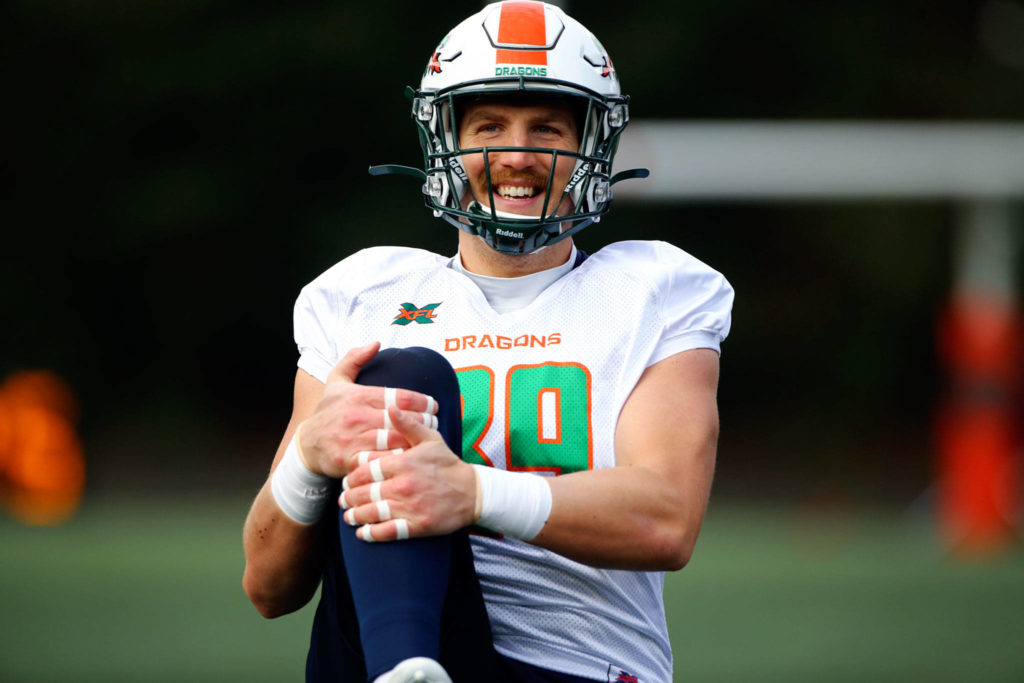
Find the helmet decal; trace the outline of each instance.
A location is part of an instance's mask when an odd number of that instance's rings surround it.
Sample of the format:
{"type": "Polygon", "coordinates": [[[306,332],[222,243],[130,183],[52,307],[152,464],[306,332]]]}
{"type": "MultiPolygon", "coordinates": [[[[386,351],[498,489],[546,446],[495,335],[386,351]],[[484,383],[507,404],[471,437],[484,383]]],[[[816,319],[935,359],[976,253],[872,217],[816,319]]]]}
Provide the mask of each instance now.
{"type": "Polygon", "coordinates": [[[439,59],[440,59],[441,52],[435,52],[432,57],[428,65],[428,73],[442,73],[439,59]]]}
{"type": "Polygon", "coordinates": [[[598,61],[585,53],[582,56],[585,61],[593,67],[601,69],[601,76],[605,78],[612,77],[615,71],[610,59],[607,55],[602,55],[598,61]]]}
{"type": "Polygon", "coordinates": [[[441,74],[443,71],[441,62],[449,63],[461,55],[461,50],[451,51],[447,54],[444,53],[444,49],[452,34],[448,33],[437,46],[434,52],[431,53],[431,57],[425,70],[424,77],[435,74],[441,74]]]}
{"type": "Polygon", "coordinates": [[[484,30],[491,43],[496,49],[496,64],[518,64],[547,65],[547,51],[554,47],[564,27],[557,15],[552,12],[547,12],[544,3],[520,0],[511,0],[503,3],[486,17],[483,23],[484,30]]]}

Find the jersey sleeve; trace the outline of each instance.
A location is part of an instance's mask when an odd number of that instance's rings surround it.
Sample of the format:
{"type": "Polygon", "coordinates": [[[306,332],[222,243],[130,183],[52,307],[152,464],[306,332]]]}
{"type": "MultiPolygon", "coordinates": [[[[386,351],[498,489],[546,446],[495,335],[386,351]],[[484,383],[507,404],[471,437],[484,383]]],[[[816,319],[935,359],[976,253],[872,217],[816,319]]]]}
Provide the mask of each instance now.
{"type": "Polygon", "coordinates": [[[368,336],[367,327],[359,322],[365,317],[353,311],[372,314],[375,310],[369,302],[375,298],[371,293],[380,289],[396,279],[414,272],[434,270],[447,259],[423,250],[400,247],[373,247],[355,252],[328,269],[302,289],[294,307],[294,336],[299,352],[298,367],[325,383],[330,372],[348,349],[366,344],[375,337],[368,336]]]}
{"type": "Polygon", "coordinates": [[[326,384],[327,376],[339,359],[335,332],[338,326],[340,306],[339,300],[340,294],[332,285],[329,271],[304,287],[295,303],[293,316],[294,338],[299,352],[298,367],[326,384]]]}
{"type": "Polygon", "coordinates": [[[721,354],[721,343],[729,333],[734,295],[733,289],[723,275],[680,249],[666,243],[654,243],[659,253],[652,272],[660,298],[660,309],[664,325],[662,334],[649,362],[650,365],[677,353],[698,348],[710,348],[721,354]]]}

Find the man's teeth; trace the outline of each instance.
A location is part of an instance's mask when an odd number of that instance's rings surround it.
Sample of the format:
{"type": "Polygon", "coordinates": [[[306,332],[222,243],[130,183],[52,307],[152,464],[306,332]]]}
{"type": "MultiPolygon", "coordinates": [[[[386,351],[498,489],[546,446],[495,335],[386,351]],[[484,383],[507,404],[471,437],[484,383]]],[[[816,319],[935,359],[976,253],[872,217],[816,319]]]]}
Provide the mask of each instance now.
{"type": "Polygon", "coordinates": [[[514,186],[502,185],[497,188],[500,195],[504,197],[514,198],[515,197],[532,197],[535,193],[535,188],[528,186],[514,186]]]}

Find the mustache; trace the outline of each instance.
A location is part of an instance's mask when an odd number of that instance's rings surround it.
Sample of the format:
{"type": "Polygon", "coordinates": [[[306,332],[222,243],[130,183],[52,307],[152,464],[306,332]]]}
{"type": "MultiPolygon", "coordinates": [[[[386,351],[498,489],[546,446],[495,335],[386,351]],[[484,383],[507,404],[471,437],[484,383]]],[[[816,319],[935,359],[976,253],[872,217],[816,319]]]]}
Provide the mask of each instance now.
{"type": "MultiPolygon", "coordinates": [[[[543,174],[526,171],[517,171],[510,169],[502,169],[491,173],[490,182],[494,188],[502,184],[509,183],[520,183],[529,185],[540,188],[544,188],[548,185],[549,178],[548,174],[543,174]]],[[[479,181],[481,186],[486,187],[487,179],[487,174],[485,170],[480,174],[479,181]]]]}

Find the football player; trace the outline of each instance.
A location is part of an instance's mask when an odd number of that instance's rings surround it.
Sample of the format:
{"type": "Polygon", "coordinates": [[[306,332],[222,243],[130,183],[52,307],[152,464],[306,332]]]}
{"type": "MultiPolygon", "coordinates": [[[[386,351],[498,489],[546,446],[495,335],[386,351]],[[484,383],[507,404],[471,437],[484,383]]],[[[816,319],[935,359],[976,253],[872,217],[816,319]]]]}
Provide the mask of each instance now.
{"type": "Polygon", "coordinates": [[[294,310],[299,357],[292,418],[245,526],[245,590],[262,614],[271,617],[299,609],[322,587],[307,664],[308,681],[671,681],[673,665],[662,600],[663,572],[687,565],[703,521],[712,479],[718,431],[716,399],[720,345],[729,331],[733,290],[720,274],[678,248],[662,242],[622,241],[588,255],[574,245],[572,234],[605,216],[616,182],[646,175],[645,170],[612,172],[617,142],[629,120],[628,103],[606,50],[585,27],[556,7],[538,2],[508,0],[487,6],[454,28],[433,52],[411,105],[425,159],[423,169],[380,166],[370,170],[418,177],[428,209],[458,229],[458,252],[453,256],[400,247],[376,247],[349,256],[304,287],[294,310]]]}

